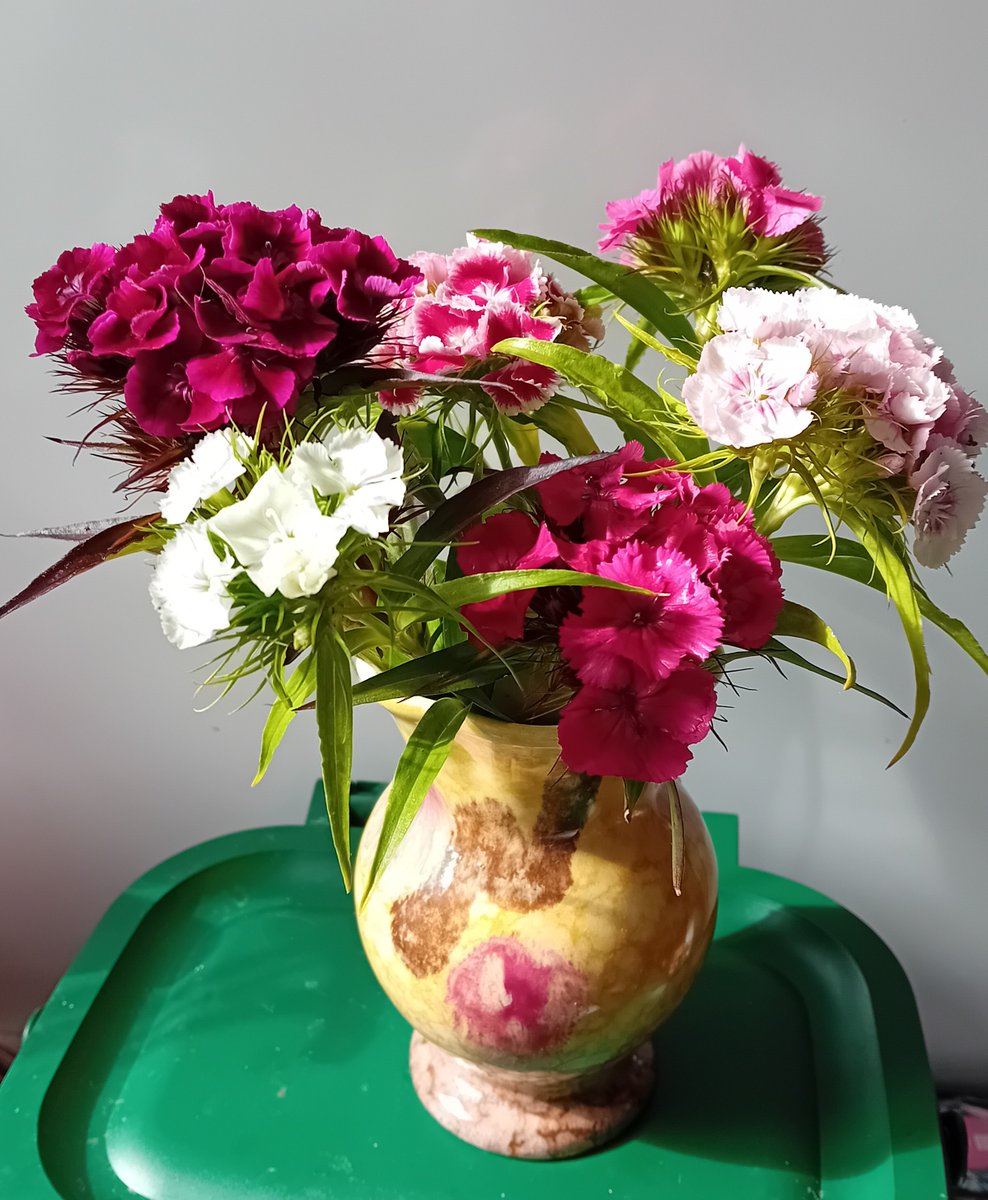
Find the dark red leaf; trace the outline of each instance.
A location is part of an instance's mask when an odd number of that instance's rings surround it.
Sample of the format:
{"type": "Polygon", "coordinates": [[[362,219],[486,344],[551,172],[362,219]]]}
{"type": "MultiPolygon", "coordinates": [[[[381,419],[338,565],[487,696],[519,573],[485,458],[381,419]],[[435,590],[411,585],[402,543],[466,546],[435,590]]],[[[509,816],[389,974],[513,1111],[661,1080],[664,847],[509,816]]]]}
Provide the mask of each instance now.
{"type": "Polygon", "coordinates": [[[418,579],[455,535],[477,520],[488,510],[520,492],[543,482],[559,473],[610,457],[606,452],[528,466],[523,466],[497,471],[478,481],[443,503],[418,530],[412,543],[393,566],[394,571],[418,579]]]}
{"type": "Polygon", "coordinates": [[[75,546],[61,559],[39,575],[25,588],[0,608],[0,619],[80,574],[98,565],[145,536],[150,525],[159,518],[161,514],[156,513],[121,522],[99,532],[75,546]]]}

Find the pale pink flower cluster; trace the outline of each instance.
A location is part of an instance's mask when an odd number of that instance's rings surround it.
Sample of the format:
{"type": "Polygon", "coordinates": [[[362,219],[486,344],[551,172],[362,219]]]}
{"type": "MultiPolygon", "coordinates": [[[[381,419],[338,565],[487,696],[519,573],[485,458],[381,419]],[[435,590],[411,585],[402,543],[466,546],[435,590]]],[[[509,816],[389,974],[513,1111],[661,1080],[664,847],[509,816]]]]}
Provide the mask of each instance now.
{"type": "MultiPolygon", "coordinates": [[[[564,342],[586,350],[603,336],[603,324],[557,284],[528,253],[470,236],[467,245],[448,254],[419,253],[410,259],[424,275],[410,311],[392,333],[388,351],[392,361],[425,374],[456,375],[468,372],[479,379],[497,406],[508,415],[535,411],[553,395],[559,378],[550,368],[513,357],[492,361],[492,349],[504,339],[515,337],[564,342]]],[[[381,394],[382,403],[393,411],[410,412],[420,400],[421,388],[403,388],[381,394]]]]}
{"type": "Polygon", "coordinates": [[[916,532],[915,553],[923,565],[940,566],[957,550],[980,513],[988,487],[974,469],[973,460],[988,440],[988,413],[955,382],[952,366],[933,342],[921,334],[910,312],[828,289],[808,289],[790,294],[757,289],[732,289],[725,293],[718,315],[719,333],[704,346],[697,372],[684,383],[683,398],[690,415],[711,439],[736,448],[749,448],[798,436],[836,399],[857,401],[863,424],[878,447],[876,458],[889,476],[901,476],[917,494],[912,519],[916,532]]]}

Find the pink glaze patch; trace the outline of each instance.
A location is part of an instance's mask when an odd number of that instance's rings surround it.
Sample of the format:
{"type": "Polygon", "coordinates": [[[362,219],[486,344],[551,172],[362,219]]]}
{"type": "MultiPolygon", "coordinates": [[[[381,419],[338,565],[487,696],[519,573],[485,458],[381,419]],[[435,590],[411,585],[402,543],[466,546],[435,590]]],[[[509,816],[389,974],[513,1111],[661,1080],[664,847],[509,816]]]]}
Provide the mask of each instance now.
{"type": "Polygon", "coordinates": [[[528,1054],[547,1050],[563,1043],[571,1032],[586,1001],[587,986],[585,976],[561,956],[545,950],[536,958],[514,937],[493,938],[474,949],[450,974],[446,999],[453,1009],[455,1024],[462,1034],[477,1044],[507,1053],[528,1054]]]}

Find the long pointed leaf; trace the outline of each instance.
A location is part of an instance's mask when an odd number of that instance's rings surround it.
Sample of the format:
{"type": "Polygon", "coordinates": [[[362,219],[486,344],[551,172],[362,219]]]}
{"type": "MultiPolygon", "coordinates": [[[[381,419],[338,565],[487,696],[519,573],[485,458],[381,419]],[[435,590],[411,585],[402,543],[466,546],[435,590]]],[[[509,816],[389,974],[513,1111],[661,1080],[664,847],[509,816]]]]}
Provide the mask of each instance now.
{"type": "Polygon", "coordinates": [[[616,319],[632,336],[634,343],[629,352],[630,359],[634,350],[638,351],[633,363],[626,361],[625,365],[631,367],[637,362],[645,348],[651,348],[673,363],[684,368],[691,374],[696,370],[698,362],[697,355],[684,352],[659,342],[653,335],[655,331],[648,322],[641,321],[636,325],[626,320],[620,313],[615,313],[616,319]]]}
{"type": "Polygon", "coordinates": [[[432,704],[419,721],[403,751],[388,795],[379,839],[361,903],[365,904],[378,878],[387,865],[404,836],[446,759],[455,736],[471,709],[456,698],[444,698],[432,704]]]}
{"type": "Polygon", "coordinates": [[[650,344],[644,338],[637,336],[638,332],[653,336],[656,331],[655,326],[644,317],[640,317],[636,326],[625,321],[618,312],[616,315],[621,324],[629,328],[634,336],[627,351],[624,365],[627,370],[634,371],[650,344]]]}
{"type": "Polygon", "coordinates": [[[872,559],[887,588],[888,594],[899,615],[913,662],[915,686],[915,701],[913,715],[902,745],[887,765],[892,766],[903,757],[915,740],[929,707],[930,699],[930,668],[923,635],[922,620],[915,590],[906,567],[883,533],[856,519],[855,514],[847,513],[845,520],[872,559]]]}
{"type": "Polygon", "coordinates": [[[845,669],[845,690],[853,688],[856,680],[856,676],[854,664],[829,626],[812,610],[787,600],[784,604],[774,632],[776,637],[794,637],[811,641],[825,648],[837,657],[845,669]]]}
{"type": "Polygon", "coordinates": [[[600,460],[607,455],[595,454],[528,467],[523,466],[495,472],[476,482],[442,504],[418,530],[412,543],[392,567],[393,571],[412,577],[419,577],[459,532],[479,519],[487,511],[518,493],[545,481],[566,470],[600,460]]]}
{"type": "Polygon", "coordinates": [[[576,271],[607,289],[651,323],[673,344],[685,349],[696,349],[695,334],[689,322],[666,293],[650,279],[626,266],[610,262],[572,245],[506,230],[483,229],[474,231],[476,235],[491,241],[500,242],[549,258],[576,271]]]}
{"type": "Polygon", "coordinates": [[[553,401],[530,416],[531,421],[550,436],[556,439],[570,455],[591,455],[599,452],[599,447],[578,412],[564,402],[553,401]]]}
{"type": "MultiPolygon", "coordinates": [[[[796,535],[773,539],[772,544],[779,560],[822,569],[867,584],[877,590],[886,591],[884,579],[877,574],[874,563],[863,548],[851,540],[838,537],[836,552],[831,559],[829,540],[824,546],[816,535],[796,535]]],[[[988,674],[988,654],[963,622],[944,613],[922,589],[916,589],[916,598],[922,616],[949,636],[984,672],[988,674]]]]}
{"type": "MultiPolygon", "coordinates": [[[[792,648],[784,645],[773,638],[766,645],[756,650],[741,650],[719,655],[719,662],[726,663],[747,658],[767,658],[776,662],[785,662],[814,674],[845,686],[845,679],[840,675],[816,664],[805,658],[792,648]]],[[[908,714],[892,701],[878,692],[856,682],[851,686],[853,690],[889,708],[902,717],[908,719],[908,714]]]]}
{"type": "Polygon", "coordinates": [[[540,455],[538,428],[531,424],[522,424],[507,417],[501,427],[505,436],[523,465],[533,466],[538,463],[540,455]]]}
{"type": "Polygon", "coordinates": [[[308,700],[316,686],[316,654],[309,654],[297,667],[285,684],[286,699],[279,696],[272,705],[262,733],[258,769],[251,786],[258,784],[264,776],[282,739],[300,707],[308,700]]]}
{"type": "Polygon", "coordinates": [[[678,437],[670,431],[670,423],[682,423],[678,412],[679,402],[662,395],[637,378],[632,372],[600,356],[584,352],[566,345],[525,338],[510,338],[499,343],[493,348],[495,352],[522,358],[552,368],[575,385],[592,394],[617,421],[625,417],[644,430],[665,457],[681,462],[693,456],[691,451],[684,449],[678,437]]]}
{"type": "Polygon", "coordinates": [[[352,707],[350,662],[347,650],[334,625],[331,614],[326,613],[320,621],[314,653],[316,661],[316,716],[321,755],[323,783],[329,824],[345,888],[349,892],[352,886],[352,872],[349,829],[349,797],[352,763],[352,707]]]}
{"type": "Polygon", "coordinates": [[[620,581],[567,569],[532,568],[533,569],[492,572],[466,576],[434,585],[433,590],[444,602],[457,609],[470,604],[479,603],[501,595],[533,588],[564,586],[606,588],[647,594],[649,590],[635,587],[620,581]]]}
{"type": "Polygon", "coordinates": [[[0,607],[0,619],[75,577],[112,558],[123,554],[145,539],[152,524],[159,519],[160,514],[153,514],[117,523],[98,532],[75,546],[62,558],[35,578],[28,586],[0,607]]]}
{"type": "Polygon", "coordinates": [[[469,643],[464,642],[408,661],[353,686],[352,697],[354,705],[406,698],[415,695],[434,696],[461,687],[476,686],[494,681],[508,674],[510,669],[505,661],[469,643]]]}

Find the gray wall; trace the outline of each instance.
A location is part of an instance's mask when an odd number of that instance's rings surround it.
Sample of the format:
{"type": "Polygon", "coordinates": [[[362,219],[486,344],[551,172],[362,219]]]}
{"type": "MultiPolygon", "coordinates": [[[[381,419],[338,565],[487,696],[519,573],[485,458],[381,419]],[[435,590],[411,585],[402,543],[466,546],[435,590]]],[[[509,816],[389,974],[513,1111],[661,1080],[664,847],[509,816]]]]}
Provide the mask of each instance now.
{"type": "MultiPolygon", "coordinates": [[[[32,279],[64,246],[123,240],[152,221],[157,203],[179,191],[214,188],[220,199],[319,206],[328,221],[386,233],[400,251],[453,247],[470,225],[504,225],[590,245],[605,201],[648,186],[660,158],[702,148],[731,152],[740,140],[782,162],[787,182],[823,193],[837,276],[847,288],[913,308],[927,333],[945,343],[966,385],[988,394],[988,342],[984,330],[986,161],[983,8],[972,4],[676,4],[636,2],[367,3],[33,3],[3,10],[7,60],[1,78],[4,255],[0,284],[0,361],[4,365],[0,528],[10,530],[113,513],[108,467],[43,441],[86,426],[30,354],[33,331],[21,312],[32,279]]],[[[0,625],[0,1030],[13,1030],[48,991],[109,901],[140,872],[182,847],[238,827],[300,820],[317,767],[314,732],[298,720],[264,786],[248,789],[264,710],[193,712],[194,651],[182,655],[164,642],[145,594],[147,564],[129,559],[94,573],[0,625]]],[[[899,956],[914,983],[937,1072],[944,1081],[988,1082],[987,681],[941,635],[932,634],[935,706],[915,751],[891,772],[883,769],[902,731],[896,716],[809,677],[783,682],[764,669],[730,715],[728,756],[710,739],[690,773],[690,788],[704,807],[741,812],[743,861],[820,887],[871,923],[899,956]]],[[[881,597],[787,571],[791,595],[822,610],[857,655],[864,680],[906,699],[910,676],[899,635],[881,597]]],[[[953,571],[930,580],[940,602],[988,638],[988,528],[979,528],[953,571]]],[[[358,715],[356,771],[378,779],[390,773],[399,744],[383,713],[358,715]]],[[[52,558],[53,545],[5,542],[0,550],[0,593],[10,594],[52,558]]]]}

